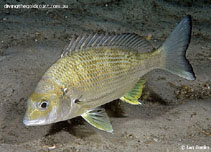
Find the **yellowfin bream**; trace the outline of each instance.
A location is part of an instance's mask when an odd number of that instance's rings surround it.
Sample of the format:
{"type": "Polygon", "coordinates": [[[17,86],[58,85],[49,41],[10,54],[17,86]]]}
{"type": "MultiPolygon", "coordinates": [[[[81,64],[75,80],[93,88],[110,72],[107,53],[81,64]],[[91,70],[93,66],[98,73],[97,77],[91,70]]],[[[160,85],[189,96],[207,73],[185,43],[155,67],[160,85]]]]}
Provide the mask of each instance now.
{"type": "Polygon", "coordinates": [[[100,35],[100,34],[79,36],[77,39],[72,39],[68,47],[61,56],[46,72],[41,79],[32,95],[28,98],[27,110],[23,122],[26,126],[44,125],[70,119],[81,115],[87,122],[99,129],[109,132],[113,131],[110,121],[104,109],[100,106],[116,99],[120,99],[128,103],[135,105],[141,104],[138,100],[141,95],[142,90],[144,86],[145,80],[141,77],[147,73],[155,69],[162,69],[170,72],[188,80],[194,80],[195,78],[192,68],[185,56],[191,37],[191,16],[186,16],[177,26],[163,44],[158,49],[154,49],[148,41],[135,34],[100,35]]]}

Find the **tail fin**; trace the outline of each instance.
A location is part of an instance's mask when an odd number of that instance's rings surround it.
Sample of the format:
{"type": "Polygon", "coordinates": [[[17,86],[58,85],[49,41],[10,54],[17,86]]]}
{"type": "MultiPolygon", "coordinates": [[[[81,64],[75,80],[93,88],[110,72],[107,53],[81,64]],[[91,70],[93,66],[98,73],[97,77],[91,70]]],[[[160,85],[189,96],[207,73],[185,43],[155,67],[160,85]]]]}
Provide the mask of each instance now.
{"type": "Polygon", "coordinates": [[[191,34],[191,18],[190,16],[186,16],[177,26],[163,44],[159,49],[163,51],[164,59],[165,60],[163,65],[162,65],[164,69],[170,72],[188,80],[194,80],[195,78],[195,76],[192,68],[190,64],[186,58],[185,53],[186,55],[186,51],[190,42],[191,34]]]}

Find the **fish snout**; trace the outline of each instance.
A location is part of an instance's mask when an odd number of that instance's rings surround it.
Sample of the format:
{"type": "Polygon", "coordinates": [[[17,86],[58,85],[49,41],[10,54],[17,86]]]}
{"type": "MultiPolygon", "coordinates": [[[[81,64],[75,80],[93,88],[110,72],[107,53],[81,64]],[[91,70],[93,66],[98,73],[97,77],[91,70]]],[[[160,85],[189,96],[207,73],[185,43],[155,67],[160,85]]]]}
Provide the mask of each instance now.
{"type": "Polygon", "coordinates": [[[23,120],[23,124],[26,126],[32,126],[33,125],[33,121],[31,120],[25,115],[23,120]]]}
{"type": "Polygon", "coordinates": [[[31,126],[44,125],[45,124],[45,120],[38,119],[36,120],[31,120],[26,116],[24,116],[23,123],[25,126],[31,126]]]}
{"type": "Polygon", "coordinates": [[[23,124],[26,126],[30,126],[30,120],[25,116],[24,115],[23,124]]]}

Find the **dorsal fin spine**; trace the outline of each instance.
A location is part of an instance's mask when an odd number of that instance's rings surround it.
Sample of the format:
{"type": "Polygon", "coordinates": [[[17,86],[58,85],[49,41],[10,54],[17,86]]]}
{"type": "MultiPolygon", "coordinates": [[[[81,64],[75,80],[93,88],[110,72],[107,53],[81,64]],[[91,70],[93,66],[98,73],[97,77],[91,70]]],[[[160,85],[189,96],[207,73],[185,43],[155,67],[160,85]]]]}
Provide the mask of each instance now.
{"type": "Polygon", "coordinates": [[[98,33],[97,35],[96,33],[95,36],[91,41],[89,45],[91,45],[88,47],[92,47],[96,45],[95,44],[97,40],[99,37],[98,33]]]}
{"type": "Polygon", "coordinates": [[[102,45],[104,42],[108,37],[107,33],[99,42],[98,46],[102,46],[102,45]]]}
{"type": "Polygon", "coordinates": [[[121,39],[121,36],[120,35],[118,36],[117,37],[113,44],[116,46],[117,45],[118,45],[121,39]]]}
{"type": "Polygon", "coordinates": [[[78,43],[78,47],[75,48],[81,50],[83,47],[83,45],[82,45],[86,39],[87,37],[86,33],[85,35],[83,35],[81,39],[78,43]]]}
{"type": "Polygon", "coordinates": [[[129,41],[133,38],[132,35],[128,35],[128,36],[124,43],[125,45],[126,47],[128,43],[128,41],[129,41]]]}
{"type": "Polygon", "coordinates": [[[93,42],[91,46],[92,47],[97,45],[99,41],[102,37],[102,35],[98,35],[97,37],[93,42]]]}
{"type": "Polygon", "coordinates": [[[103,36],[102,35],[98,35],[100,36],[96,39],[95,44],[97,46],[98,46],[100,41],[101,41],[103,36]]]}
{"type": "Polygon", "coordinates": [[[85,48],[89,45],[88,44],[92,38],[93,35],[89,35],[84,43],[84,44],[83,48],[85,48]]]}
{"type": "Polygon", "coordinates": [[[78,42],[81,38],[81,36],[79,36],[75,41],[72,46],[71,49],[71,51],[75,50],[76,46],[77,46],[78,42]]]}
{"type": "Polygon", "coordinates": [[[128,41],[126,45],[129,47],[132,42],[137,38],[133,35],[131,39],[129,40],[128,41]]]}
{"type": "Polygon", "coordinates": [[[97,36],[97,34],[95,34],[90,40],[87,44],[87,47],[90,47],[91,45],[95,40],[97,36]]]}
{"type": "Polygon", "coordinates": [[[88,35],[85,34],[84,37],[83,42],[81,42],[81,46],[80,47],[81,50],[84,48],[86,40],[87,40],[88,36],[88,35]]]}
{"type": "Polygon", "coordinates": [[[87,48],[94,47],[105,47],[114,48],[131,49],[138,52],[144,52],[152,50],[154,48],[150,45],[151,44],[139,36],[135,34],[131,34],[129,33],[127,34],[119,34],[115,35],[113,34],[109,35],[109,34],[104,35],[100,34],[90,35],[82,35],[75,39],[74,37],[72,38],[70,43],[67,48],[62,54],[61,57],[65,55],[71,55],[71,53],[75,51],[75,52],[80,51],[87,48]]]}
{"type": "Polygon", "coordinates": [[[134,46],[136,46],[137,49],[137,43],[139,42],[138,38],[137,40],[135,40],[131,43],[129,47],[134,46]]]}
{"type": "Polygon", "coordinates": [[[108,45],[112,45],[110,46],[115,45],[116,40],[118,37],[118,35],[117,35],[113,36],[113,37],[108,45]]]}
{"type": "Polygon", "coordinates": [[[123,35],[122,35],[120,40],[119,41],[119,45],[121,46],[124,41],[124,39],[128,36],[125,34],[123,35]]]}
{"type": "Polygon", "coordinates": [[[108,37],[104,42],[102,45],[102,46],[107,45],[106,43],[111,40],[109,39],[112,39],[112,36],[111,35],[109,36],[108,37]]]}

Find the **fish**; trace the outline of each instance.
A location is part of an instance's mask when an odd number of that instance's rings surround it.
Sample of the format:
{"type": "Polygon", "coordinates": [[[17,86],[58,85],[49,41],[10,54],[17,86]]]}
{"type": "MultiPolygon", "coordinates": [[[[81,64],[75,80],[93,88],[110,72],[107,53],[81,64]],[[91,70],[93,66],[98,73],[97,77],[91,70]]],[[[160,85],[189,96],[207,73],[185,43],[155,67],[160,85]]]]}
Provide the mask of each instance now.
{"type": "Polygon", "coordinates": [[[186,57],[186,51],[189,45],[191,37],[191,16],[185,16],[160,47],[154,48],[149,41],[134,33],[112,34],[87,34],[73,38],[59,59],[46,71],[37,85],[33,93],[27,98],[27,109],[23,121],[26,126],[46,125],[74,118],[80,116],[93,126],[101,130],[112,133],[113,129],[108,116],[105,110],[102,106],[103,105],[117,99],[133,105],[141,105],[140,96],[147,80],[143,76],[154,69],[160,69],[165,70],[171,73],[188,80],[195,80],[195,75],[192,67],[186,57]]]}

